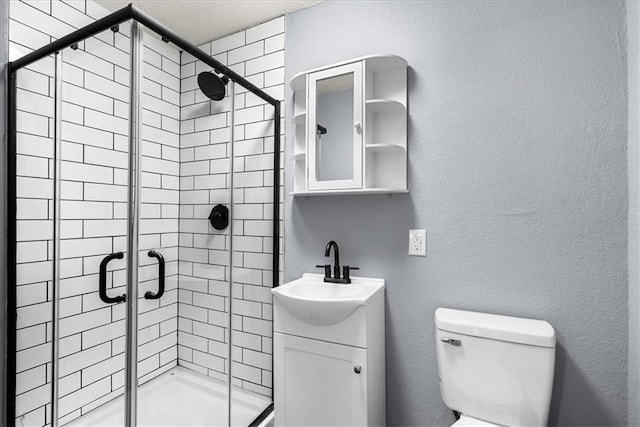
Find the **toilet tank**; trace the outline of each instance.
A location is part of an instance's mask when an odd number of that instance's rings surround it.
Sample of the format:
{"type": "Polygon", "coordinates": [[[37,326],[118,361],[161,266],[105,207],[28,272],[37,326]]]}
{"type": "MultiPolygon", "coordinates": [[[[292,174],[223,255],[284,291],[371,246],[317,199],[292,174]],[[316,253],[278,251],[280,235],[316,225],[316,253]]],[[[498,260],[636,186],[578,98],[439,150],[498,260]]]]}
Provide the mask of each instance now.
{"type": "Polygon", "coordinates": [[[441,394],[446,405],[450,408],[469,416],[493,423],[511,426],[546,426],[550,405],[554,372],[555,350],[555,332],[552,326],[544,321],[441,308],[435,311],[437,355],[441,394]]]}

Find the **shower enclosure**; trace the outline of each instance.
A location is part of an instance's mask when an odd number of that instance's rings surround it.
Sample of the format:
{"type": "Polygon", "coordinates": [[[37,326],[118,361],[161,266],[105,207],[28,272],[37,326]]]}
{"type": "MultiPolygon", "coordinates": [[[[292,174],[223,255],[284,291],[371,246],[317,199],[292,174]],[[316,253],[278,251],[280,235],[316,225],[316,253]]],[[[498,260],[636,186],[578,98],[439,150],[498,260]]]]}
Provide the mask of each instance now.
{"type": "Polygon", "coordinates": [[[272,317],[270,288],[279,284],[280,152],[280,103],[249,81],[130,5],[11,63],[9,112],[10,144],[8,179],[9,191],[9,264],[16,267],[9,272],[9,373],[6,425],[255,425],[272,410],[272,317]],[[220,75],[215,97],[200,91],[197,75],[209,70],[220,75]],[[225,208],[229,211],[228,225],[223,219],[225,208]]]}

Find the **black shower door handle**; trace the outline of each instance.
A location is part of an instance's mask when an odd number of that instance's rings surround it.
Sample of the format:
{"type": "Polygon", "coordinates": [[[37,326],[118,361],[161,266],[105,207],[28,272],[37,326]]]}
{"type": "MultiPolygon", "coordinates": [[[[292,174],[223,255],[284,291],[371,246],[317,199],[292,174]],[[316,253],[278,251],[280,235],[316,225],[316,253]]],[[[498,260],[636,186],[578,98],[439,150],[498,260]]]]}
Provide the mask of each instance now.
{"type": "Polygon", "coordinates": [[[165,286],[165,264],[164,257],[160,253],[150,249],[147,256],[157,258],[158,262],[159,272],[158,283],[159,281],[159,287],[158,292],[154,294],[153,292],[147,291],[144,296],[145,299],[158,299],[164,294],[165,286]]]}
{"type": "Polygon", "coordinates": [[[110,297],[107,295],[106,282],[107,265],[111,260],[116,259],[122,259],[124,256],[123,252],[117,252],[106,256],[100,263],[99,274],[99,295],[101,300],[107,304],[124,302],[126,298],[125,294],[114,297],[110,297]]]}

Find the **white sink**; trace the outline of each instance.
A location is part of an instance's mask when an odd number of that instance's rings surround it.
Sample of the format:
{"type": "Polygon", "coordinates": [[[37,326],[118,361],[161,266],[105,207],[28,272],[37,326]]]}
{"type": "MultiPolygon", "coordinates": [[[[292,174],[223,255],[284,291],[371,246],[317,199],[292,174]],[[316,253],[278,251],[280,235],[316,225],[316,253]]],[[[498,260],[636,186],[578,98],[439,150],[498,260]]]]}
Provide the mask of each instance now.
{"type": "Polygon", "coordinates": [[[324,326],[338,323],[346,319],[360,307],[367,305],[373,295],[384,288],[384,282],[379,279],[371,279],[356,277],[352,277],[352,284],[336,284],[323,282],[323,275],[306,273],[301,278],[272,289],[275,301],[296,318],[308,324],[324,326]]]}

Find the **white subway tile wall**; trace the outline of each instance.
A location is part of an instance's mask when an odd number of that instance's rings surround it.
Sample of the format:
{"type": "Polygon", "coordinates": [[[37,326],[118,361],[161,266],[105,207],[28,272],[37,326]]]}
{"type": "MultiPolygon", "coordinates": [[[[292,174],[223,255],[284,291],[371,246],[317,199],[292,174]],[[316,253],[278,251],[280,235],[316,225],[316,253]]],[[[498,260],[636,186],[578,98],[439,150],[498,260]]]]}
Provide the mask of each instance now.
{"type": "MultiPolygon", "coordinates": [[[[234,159],[230,159],[231,96],[220,102],[210,102],[197,88],[197,74],[207,68],[191,56],[145,32],[142,134],[139,296],[158,289],[158,262],[146,254],[151,248],[162,253],[166,262],[166,293],[160,300],[139,300],[138,370],[140,382],[147,381],[179,364],[220,380],[229,375],[228,342],[233,342],[231,367],[234,385],[271,397],[272,318],[271,281],[273,162],[273,108],[240,86],[236,86],[234,159]],[[230,233],[215,231],[206,220],[213,205],[231,203],[230,161],[234,160],[233,287],[229,290],[230,233]]],[[[101,260],[111,252],[125,251],[125,258],[111,261],[106,279],[109,296],[124,294],[126,281],[129,79],[129,24],[121,24],[119,33],[105,32],[63,52],[62,95],[60,290],[60,422],[67,423],[123,393],[124,375],[125,305],[105,305],[98,297],[98,271],[101,260]]],[[[54,58],[49,56],[18,72],[17,117],[17,273],[18,323],[17,340],[16,415],[21,424],[40,426],[50,424],[53,252],[53,212],[54,58]]],[[[202,46],[204,50],[276,98],[284,98],[284,18],[279,18],[202,46]]],[[[15,59],[109,13],[91,0],[10,0],[11,59],[15,59]]]]}
{"type": "MultiPolygon", "coordinates": [[[[232,381],[234,385],[270,397],[272,393],[272,264],[273,143],[274,108],[240,86],[236,86],[233,160],[229,146],[231,97],[229,85],[226,98],[220,102],[211,101],[198,89],[197,75],[210,68],[186,53],[182,55],[181,130],[179,297],[180,301],[178,343],[179,364],[224,380],[228,374],[229,311],[229,229],[217,231],[206,220],[213,205],[231,203],[230,162],[233,161],[233,216],[232,327],[232,381]]],[[[284,18],[280,17],[199,47],[276,98],[282,100],[284,91],[284,18]]]]}

